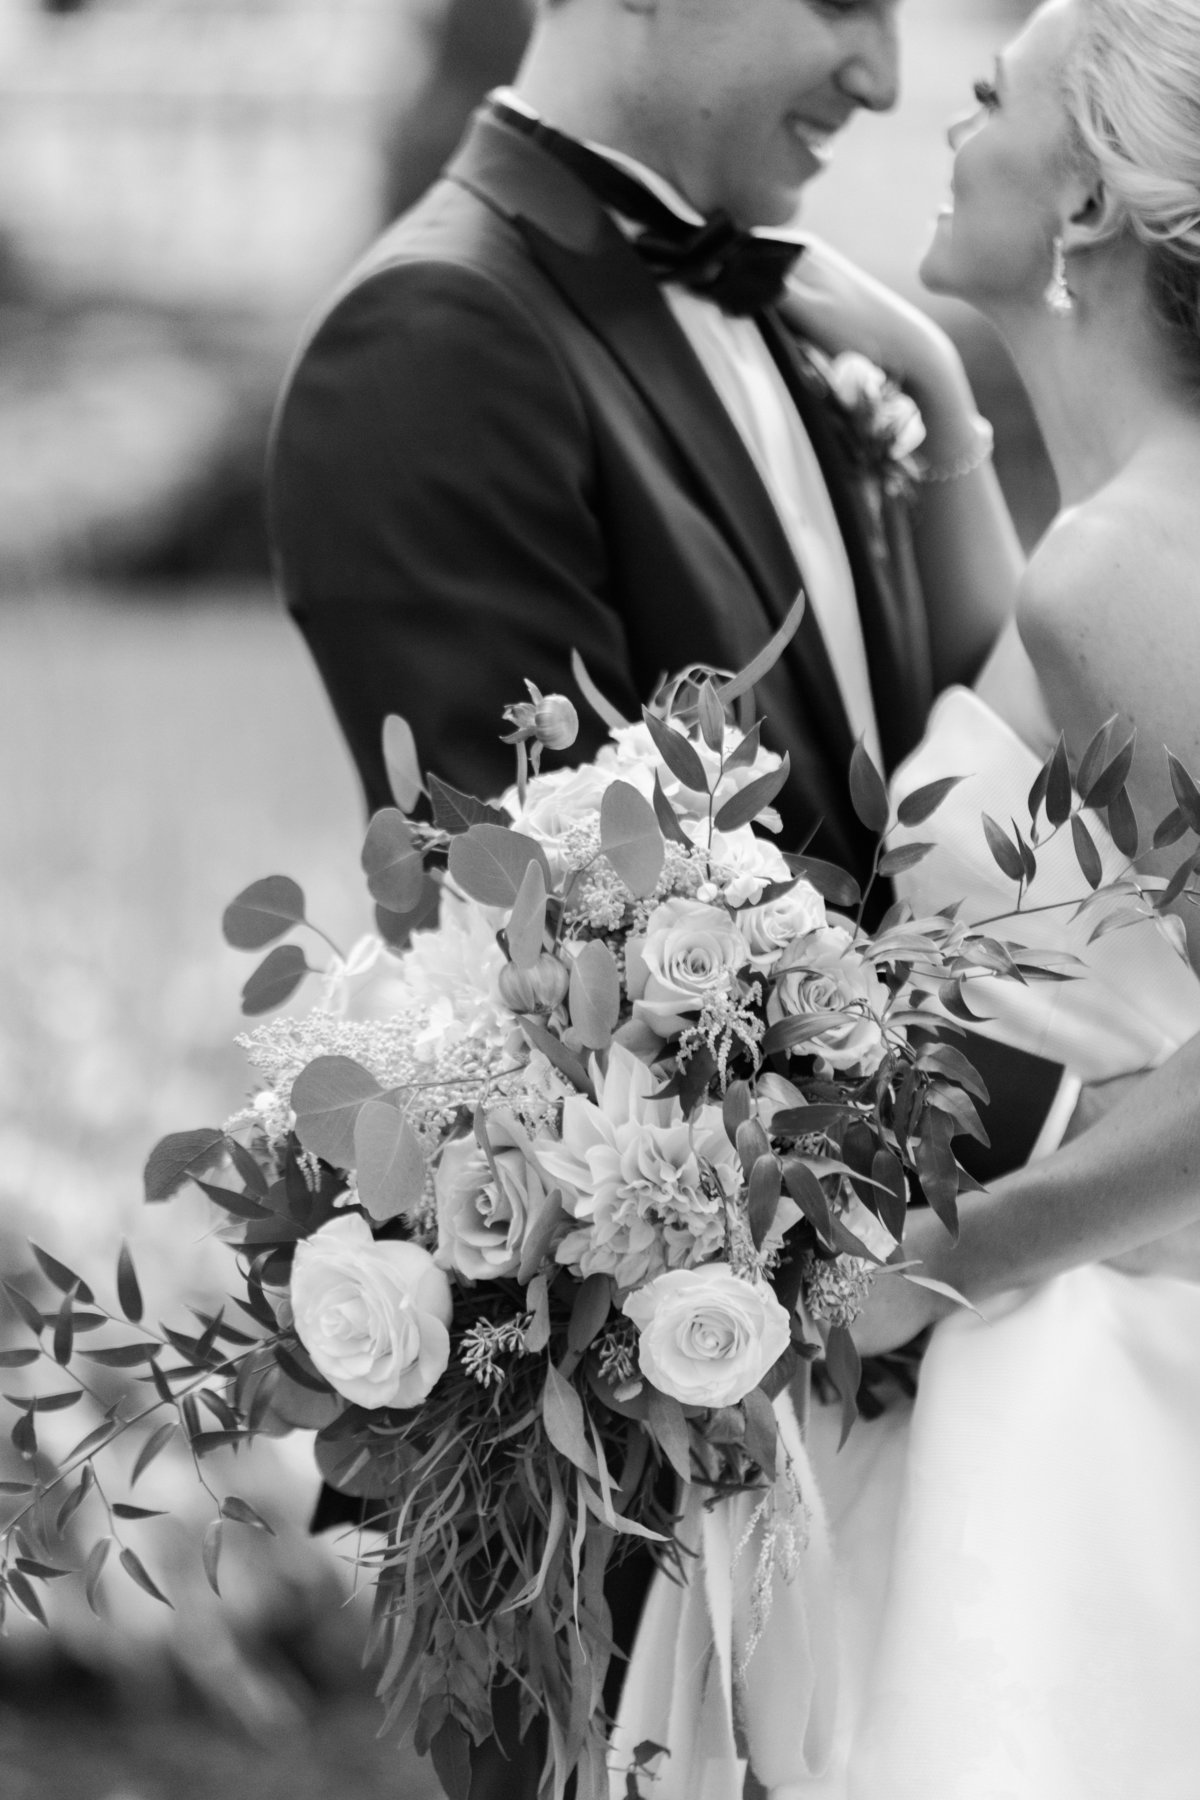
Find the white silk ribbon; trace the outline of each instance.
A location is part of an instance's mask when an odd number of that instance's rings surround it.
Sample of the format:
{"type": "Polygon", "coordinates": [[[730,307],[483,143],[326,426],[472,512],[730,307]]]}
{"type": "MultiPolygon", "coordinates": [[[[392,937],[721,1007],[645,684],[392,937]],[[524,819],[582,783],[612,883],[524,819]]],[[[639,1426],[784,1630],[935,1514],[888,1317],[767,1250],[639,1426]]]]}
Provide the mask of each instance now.
{"type": "Polygon", "coordinates": [[[647,1740],[665,1746],[671,1754],[653,1765],[653,1800],[742,1800],[748,1770],[774,1800],[788,1800],[789,1789],[824,1771],[831,1754],[836,1711],[837,1657],[833,1567],[825,1516],[791,1402],[785,1393],[775,1403],[780,1443],[779,1470],[773,1492],[740,1494],[708,1507],[704,1488],[687,1487],[676,1533],[689,1551],[682,1583],[661,1573],[654,1578],[626,1678],[610,1755],[610,1800],[623,1800],[634,1748],[647,1740]]]}

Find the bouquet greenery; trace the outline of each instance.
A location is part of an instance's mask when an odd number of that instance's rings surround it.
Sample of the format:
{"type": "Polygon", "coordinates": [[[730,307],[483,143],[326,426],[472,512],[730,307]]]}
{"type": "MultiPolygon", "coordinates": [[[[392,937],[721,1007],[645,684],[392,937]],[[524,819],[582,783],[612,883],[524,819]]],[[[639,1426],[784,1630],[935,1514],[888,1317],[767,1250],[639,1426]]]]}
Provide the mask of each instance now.
{"type": "MultiPolygon", "coordinates": [[[[592,763],[542,774],[541,748],[567,749],[577,726],[570,702],[536,693],[507,711],[518,779],[498,803],[480,802],[421,772],[404,722],[389,719],[384,739],[396,804],[372,818],[362,855],[379,931],[316,971],[290,934],[309,925],[301,888],[281,875],[253,883],[225,912],[228,942],[266,955],[242,994],[247,1014],[273,1012],[314,972],[324,980],[317,1007],[257,1025],[242,1041],[260,1082],[250,1106],[223,1127],[170,1135],[148,1159],[146,1198],[161,1202],[194,1181],[218,1208],[236,1268],[231,1311],[200,1316],[198,1329],[148,1328],[131,1255],[121,1251],[112,1313],[79,1275],[40,1251],[37,1260],[61,1297],[51,1312],[7,1284],[20,1341],[0,1351],[5,1369],[57,1367],[71,1388],[11,1395],[26,1479],[6,1482],[0,1598],[44,1621],[39,1585],[69,1571],[60,1546],[88,1506],[105,1519],[82,1564],[93,1601],[110,1551],[139,1586],[164,1598],[124,1533],[150,1510],[108,1498],[95,1459],[122,1433],[133,1433],[132,1483],[178,1434],[197,1462],[285,1429],[311,1430],[324,1479],[362,1504],[360,1559],[374,1586],[374,1648],[389,1718],[429,1753],[449,1794],[466,1795],[469,1747],[490,1735],[495,1683],[515,1684],[523,1726],[544,1712],[550,1733],[544,1789],[559,1798],[573,1770],[582,1800],[607,1794],[603,1682],[613,1648],[603,1580],[611,1560],[640,1540],[676,1564],[672,1479],[787,1505],[787,1472],[773,1402],[819,1357],[852,1425],[860,1371],[850,1327],[872,1273],[922,1282],[898,1257],[907,1206],[923,1198],[952,1231],[964,1173],[953,1151],[956,1133],[979,1134],[980,1078],[948,1036],[972,1016],[964,995],[977,978],[1065,979],[1070,972],[946,913],[918,920],[900,903],[866,930],[870,886],[918,863],[929,846],[910,840],[955,785],[942,780],[907,796],[893,822],[885,786],[860,745],[849,772],[854,809],[879,841],[870,885],[770,838],[788,765],[762,746],[749,696],[796,620],[736,679],[693,670],[665,686],[637,724],[620,721],[576,670],[612,735],[592,763]],[[78,1401],[105,1368],[123,1379],[98,1424],[54,1463],[38,1447],[39,1420],[78,1401]],[[121,1342],[90,1335],[124,1321],[121,1342]],[[910,839],[888,850],[893,823],[910,839]]],[[[1101,885],[1061,744],[1031,794],[1028,832],[985,822],[996,859],[1022,893],[1041,831],[1070,828],[1088,881],[1101,885]]],[[[1105,741],[1088,754],[1092,797],[1127,838],[1127,753],[1105,741]]],[[[228,1526],[270,1527],[245,1500],[221,1499],[202,1552],[214,1588],[228,1526]]],[[[1200,794],[1179,769],[1174,833],[1200,830],[1200,794]]],[[[1119,902],[1142,917],[1151,903],[1131,878],[1119,902]]]]}

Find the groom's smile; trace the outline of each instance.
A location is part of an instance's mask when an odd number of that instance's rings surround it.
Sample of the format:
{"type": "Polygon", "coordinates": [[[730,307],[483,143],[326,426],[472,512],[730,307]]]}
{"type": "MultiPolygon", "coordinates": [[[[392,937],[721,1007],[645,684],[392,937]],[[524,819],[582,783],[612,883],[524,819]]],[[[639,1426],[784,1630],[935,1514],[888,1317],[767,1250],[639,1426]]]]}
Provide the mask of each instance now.
{"type": "Polygon", "coordinates": [[[633,26],[631,102],[623,147],[666,175],[705,215],[722,208],[744,225],[781,225],[795,216],[803,186],[828,164],[834,137],[860,107],[882,112],[896,103],[899,75],[896,24],[897,0],[627,0],[627,19],[633,26]]]}

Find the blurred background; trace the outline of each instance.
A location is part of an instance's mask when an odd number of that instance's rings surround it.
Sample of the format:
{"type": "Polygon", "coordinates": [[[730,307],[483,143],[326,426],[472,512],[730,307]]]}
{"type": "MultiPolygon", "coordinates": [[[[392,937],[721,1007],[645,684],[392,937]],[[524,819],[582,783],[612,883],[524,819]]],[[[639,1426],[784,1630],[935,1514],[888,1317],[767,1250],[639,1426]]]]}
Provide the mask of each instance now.
{"type": "MultiPolygon", "coordinates": [[[[273,398],[306,315],[376,231],[434,177],[479,95],[514,70],[526,29],[525,0],[0,0],[0,1133],[0,1272],[43,1301],[29,1237],[103,1283],[123,1236],[132,1241],[152,1314],[179,1322],[223,1293],[224,1260],[203,1201],[144,1208],[139,1174],[149,1146],[166,1131],[221,1123],[246,1097],[236,998],[250,966],[220,940],[222,906],[254,877],[287,871],[305,886],[311,914],[346,947],[370,922],[357,874],[360,797],[320,688],[269,587],[260,475],[273,398]]],[[[177,1604],[168,1612],[119,1576],[104,1576],[101,1628],[72,1581],[53,1586],[50,1634],[18,1617],[0,1647],[0,1763],[6,1800],[196,1800],[252,1793],[261,1800],[430,1800],[439,1792],[426,1767],[376,1735],[375,1705],[359,1668],[364,1619],[344,1544],[304,1532],[316,1482],[302,1435],[213,1473],[272,1517],[278,1536],[232,1535],[218,1604],[201,1576],[199,1542],[213,1505],[168,1452],[138,1485],[137,1500],[168,1515],[130,1528],[130,1541],[177,1604]]],[[[945,125],[1030,7],[1026,0],[905,0],[906,90],[897,115],[858,120],[806,202],[805,222],[906,293],[948,178],[945,125]]],[[[995,338],[961,309],[942,307],[998,433],[999,466],[1026,542],[1036,539],[1055,501],[1035,430],[995,338]]],[[[20,1476],[20,1458],[0,1435],[0,1478],[20,1476]]]]}

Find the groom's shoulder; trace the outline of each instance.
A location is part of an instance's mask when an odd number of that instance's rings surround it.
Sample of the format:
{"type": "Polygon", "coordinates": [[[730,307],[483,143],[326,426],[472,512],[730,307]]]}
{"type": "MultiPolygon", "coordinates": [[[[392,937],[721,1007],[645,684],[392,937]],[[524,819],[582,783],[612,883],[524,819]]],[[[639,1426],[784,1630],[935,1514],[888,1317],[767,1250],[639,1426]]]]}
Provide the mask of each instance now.
{"type": "Polygon", "coordinates": [[[305,362],[332,350],[356,356],[436,354],[439,347],[469,346],[473,357],[489,345],[498,353],[518,347],[525,355],[554,355],[556,298],[538,272],[517,227],[458,182],[443,177],[414,208],[387,227],[310,317],[291,368],[294,376],[305,362]]]}

